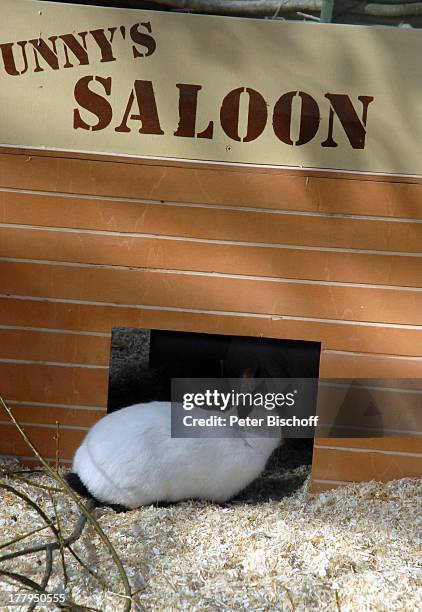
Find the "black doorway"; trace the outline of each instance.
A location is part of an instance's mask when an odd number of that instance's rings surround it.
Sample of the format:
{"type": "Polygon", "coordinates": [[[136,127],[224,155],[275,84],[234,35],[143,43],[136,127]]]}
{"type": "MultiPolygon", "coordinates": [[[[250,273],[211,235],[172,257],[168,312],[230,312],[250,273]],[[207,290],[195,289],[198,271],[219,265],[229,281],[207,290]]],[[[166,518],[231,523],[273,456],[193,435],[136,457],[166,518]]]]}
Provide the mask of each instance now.
{"type": "Polygon", "coordinates": [[[108,412],[133,404],[154,401],[170,401],[171,391],[171,378],[240,378],[245,375],[260,378],[319,378],[320,343],[314,342],[243,336],[236,336],[162,330],[152,330],[125,328],[114,328],[112,334],[110,368],[108,412]]]}

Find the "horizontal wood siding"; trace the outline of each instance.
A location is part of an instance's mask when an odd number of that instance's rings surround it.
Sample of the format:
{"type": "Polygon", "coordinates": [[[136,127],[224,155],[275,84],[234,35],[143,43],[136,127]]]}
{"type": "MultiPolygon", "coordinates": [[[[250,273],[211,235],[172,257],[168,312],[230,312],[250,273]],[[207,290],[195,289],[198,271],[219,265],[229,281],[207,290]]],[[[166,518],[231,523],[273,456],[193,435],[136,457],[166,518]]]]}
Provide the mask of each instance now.
{"type": "MultiPolygon", "coordinates": [[[[55,455],[54,437],[56,421],[60,423],[60,454],[68,462],[86,431],[106,410],[110,339],[113,326],[141,327],[318,341],[322,343],[320,376],[326,377],[422,377],[422,181],[341,173],[326,173],[204,164],[83,159],[4,151],[0,156],[0,391],[41,451],[49,458],[55,455]]],[[[353,480],[421,475],[422,451],[420,437],[317,440],[314,455],[313,484],[315,491],[353,480]]],[[[1,453],[29,457],[27,446],[9,424],[6,414],[0,414],[1,453]]]]}
{"type": "Polygon", "coordinates": [[[186,163],[148,162],[125,160],[115,161],[67,158],[28,152],[22,155],[4,153],[2,157],[0,172],[0,187],[110,197],[161,200],[215,204],[306,211],[316,211],[396,217],[422,218],[421,206],[422,178],[395,178],[328,172],[302,171],[294,169],[284,170],[234,166],[219,167],[214,165],[186,163]],[[363,191],[361,181],[368,182],[363,191]]]}
{"type": "MultiPolygon", "coordinates": [[[[2,258],[65,262],[82,262],[99,265],[114,265],[140,268],[188,270],[202,272],[310,280],[316,280],[377,285],[420,287],[422,283],[422,257],[404,254],[399,257],[386,254],[343,251],[335,248],[328,250],[283,244],[272,245],[234,241],[230,244],[221,240],[206,240],[181,236],[175,238],[167,236],[149,237],[135,232],[105,231],[56,227],[27,227],[30,223],[29,215],[23,215],[21,219],[26,219],[26,226],[0,223],[0,250],[2,258]]],[[[32,223],[38,221],[34,209],[32,223]]],[[[173,215],[178,215],[178,210],[171,209],[173,215]]],[[[305,222],[314,222],[306,218],[305,222]]]]}
{"type": "Polygon", "coordinates": [[[66,367],[48,364],[30,363],[23,361],[19,363],[13,362],[0,362],[0,377],[3,397],[10,401],[22,401],[52,404],[66,404],[105,408],[107,404],[108,368],[88,367],[76,367],[71,364],[66,367]]]}
{"type": "MultiPolygon", "coordinates": [[[[246,242],[268,245],[291,245],[315,247],[353,249],[410,253],[421,252],[420,240],[421,224],[413,220],[394,221],[390,218],[369,220],[360,216],[335,216],[331,213],[319,212],[297,214],[293,211],[281,210],[232,208],[222,205],[208,205],[165,202],[150,202],[68,197],[62,195],[36,194],[14,194],[8,191],[1,191],[0,222],[49,227],[77,228],[94,230],[169,236],[223,241],[246,242]]],[[[280,207],[285,205],[281,199],[280,207]]]]}
{"type": "Polygon", "coordinates": [[[9,295],[43,297],[55,299],[77,300],[134,306],[141,305],[212,310],[307,317],[361,321],[407,324],[410,317],[414,324],[422,326],[422,291],[414,289],[390,289],[303,282],[293,282],[284,279],[240,278],[188,272],[109,268],[82,264],[65,266],[61,264],[24,261],[0,261],[0,275],[4,292],[9,295]]]}
{"type": "Polygon", "coordinates": [[[110,346],[110,335],[98,336],[74,334],[63,331],[36,331],[24,329],[0,328],[0,362],[4,360],[22,360],[38,362],[89,365],[107,367],[109,362],[110,346]]]}
{"type": "MultiPolygon", "coordinates": [[[[55,457],[56,443],[55,439],[56,433],[56,425],[47,427],[41,426],[24,425],[24,429],[41,455],[47,457],[55,457]]],[[[25,457],[31,454],[31,450],[12,424],[2,424],[2,455],[21,456],[25,457]]],[[[76,449],[81,443],[86,432],[79,429],[69,429],[59,428],[59,445],[60,457],[65,458],[71,457],[76,449]]]]}
{"type": "Polygon", "coordinates": [[[375,451],[368,449],[350,450],[342,447],[344,444],[337,447],[321,447],[317,445],[314,448],[314,462],[313,477],[316,483],[320,481],[324,484],[337,480],[350,481],[360,481],[368,479],[368,474],[373,480],[388,481],[402,476],[411,477],[420,477],[422,469],[422,453],[402,452],[375,451]]]}
{"type": "Polygon", "coordinates": [[[204,333],[216,333],[232,335],[246,335],[314,341],[323,339],[325,350],[323,354],[327,354],[327,350],[341,346],[344,351],[352,352],[369,353],[375,349],[377,353],[387,355],[420,356],[422,341],[422,330],[415,326],[375,323],[365,323],[349,321],[279,316],[267,314],[245,313],[231,313],[216,310],[197,313],[192,309],[180,310],[168,307],[154,307],[93,304],[82,300],[74,301],[24,297],[20,298],[2,295],[0,299],[0,317],[5,326],[10,327],[53,329],[66,332],[92,335],[99,334],[109,335],[112,327],[118,325],[122,322],[129,327],[159,328],[183,331],[193,330],[204,333]]]}
{"type": "Polygon", "coordinates": [[[76,427],[83,428],[90,427],[107,412],[105,408],[97,409],[89,408],[88,406],[68,405],[62,405],[42,403],[33,405],[29,402],[11,401],[10,405],[16,418],[25,426],[29,423],[42,424],[51,426],[55,426],[58,421],[61,427],[71,428],[76,427]]]}
{"type": "Polygon", "coordinates": [[[361,353],[351,353],[346,351],[326,350],[322,350],[321,361],[320,376],[334,378],[350,377],[363,378],[374,378],[378,377],[383,378],[422,378],[422,357],[409,357],[394,355],[388,355],[361,353]]]}

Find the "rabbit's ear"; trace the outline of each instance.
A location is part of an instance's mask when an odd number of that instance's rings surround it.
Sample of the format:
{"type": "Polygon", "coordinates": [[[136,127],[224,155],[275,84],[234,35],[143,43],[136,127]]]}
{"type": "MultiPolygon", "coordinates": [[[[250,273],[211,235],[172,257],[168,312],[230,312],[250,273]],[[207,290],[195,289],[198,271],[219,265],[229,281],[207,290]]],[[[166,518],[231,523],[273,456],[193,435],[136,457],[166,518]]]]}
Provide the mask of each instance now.
{"type": "MultiPolygon", "coordinates": [[[[240,386],[240,393],[247,394],[253,394],[255,389],[254,372],[252,368],[247,368],[243,371],[240,386]]],[[[253,407],[252,403],[245,400],[245,404],[238,405],[237,410],[239,418],[243,419],[248,417],[252,411],[253,407]]]]}
{"type": "Polygon", "coordinates": [[[239,405],[237,408],[238,417],[241,419],[245,419],[249,416],[253,409],[253,407],[248,405],[239,405]]]}

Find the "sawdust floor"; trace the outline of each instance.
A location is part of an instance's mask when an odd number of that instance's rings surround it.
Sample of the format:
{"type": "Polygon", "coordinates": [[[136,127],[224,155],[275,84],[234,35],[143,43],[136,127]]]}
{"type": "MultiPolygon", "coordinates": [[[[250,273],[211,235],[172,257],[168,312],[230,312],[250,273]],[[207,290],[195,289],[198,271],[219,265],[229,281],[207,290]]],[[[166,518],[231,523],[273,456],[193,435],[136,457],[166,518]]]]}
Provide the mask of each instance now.
{"type": "MultiPolygon", "coordinates": [[[[308,494],[309,470],[304,457],[310,450],[306,446],[298,451],[299,457],[282,455],[273,461],[272,470],[226,507],[203,502],[186,502],[166,507],[147,507],[120,514],[104,508],[95,510],[101,525],[117,549],[135,592],[132,609],[160,611],[181,610],[274,610],[411,611],[422,610],[422,527],[422,480],[406,479],[385,484],[373,483],[359,484],[317,495],[308,494]]],[[[123,599],[112,592],[122,592],[115,567],[92,527],[88,526],[73,548],[108,584],[108,593],[67,553],[68,592],[74,601],[108,612],[123,610],[123,599]]],[[[43,523],[37,515],[11,493],[0,490],[0,544],[43,523]]],[[[43,555],[3,562],[3,569],[22,572],[34,580],[40,580],[43,572],[43,555]]],[[[72,502],[61,492],[54,495],[62,524],[70,533],[78,514],[72,502]]],[[[49,515],[53,515],[51,500],[45,491],[14,480],[13,485],[35,498],[49,515]]],[[[63,574],[58,554],[50,588],[63,590],[63,574]]],[[[24,540],[26,544],[47,540],[47,531],[24,540]]],[[[39,474],[27,476],[37,482],[52,484],[48,476],[39,474]]],[[[1,589],[17,589],[2,577],[1,589]]],[[[13,545],[19,549],[23,543],[13,545]]]]}

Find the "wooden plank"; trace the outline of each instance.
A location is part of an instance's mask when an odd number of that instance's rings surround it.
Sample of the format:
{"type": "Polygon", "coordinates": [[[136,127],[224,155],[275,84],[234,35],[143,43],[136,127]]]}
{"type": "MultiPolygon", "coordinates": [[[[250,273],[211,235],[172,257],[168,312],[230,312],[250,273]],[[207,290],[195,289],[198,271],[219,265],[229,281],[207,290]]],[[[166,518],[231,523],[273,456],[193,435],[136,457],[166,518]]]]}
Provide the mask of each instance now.
{"type": "MultiPolygon", "coordinates": [[[[10,402],[10,406],[16,419],[22,424],[29,423],[49,424],[55,426],[57,422],[62,426],[71,426],[90,427],[102,417],[106,414],[106,409],[98,410],[81,409],[58,407],[45,405],[41,406],[33,405],[16,405],[10,402]]],[[[0,421],[9,421],[8,416],[0,411],[0,421]]]]}
{"type": "Polygon", "coordinates": [[[359,383],[352,386],[348,384],[337,384],[324,381],[319,387],[318,393],[317,412],[319,416],[319,426],[318,435],[323,437],[325,431],[330,430],[326,435],[353,436],[379,436],[383,431],[385,436],[390,431],[419,432],[422,440],[422,397],[420,385],[412,385],[413,381],[409,380],[407,389],[400,387],[391,379],[372,382],[367,380],[363,383],[359,383]]]}
{"type": "MultiPolygon", "coordinates": [[[[31,450],[13,425],[0,425],[0,453],[4,455],[23,456],[31,455],[31,450]]],[[[55,453],[56,445],[54,438],[56,431],[55,425],[50,428],[40,428],[28,426],[24,428],[29,437],[36,448],[42,456],[54,457],[55,453]]],[[[60,441],[59,445],[60,455],[61,459],[71,459],[74,453],[86,435],[86,431],[66,429],[60,431],[60,441]]]]}
{"type": "Polygon", "coordinates": [[[317,174],[309,171],[300,175],[297,170],[270,170],[248,166],[228,168],[184,165],[178,167],[165,162],[160,165],[153,165],[146,163],[131,163],[127,160],[116,162],[24,155],[2,154],[0,158],[0,187],[132,198],[140,198],[186,202],[219,203],[241,207],[246,206],[292,210],[319,211],[418,218],[422,218],[422,210],[420,206],[422,187],[416,178],[411,178],[411,183],[396,183],[393,177],[380,180],[363,180],[350,175],[346,178],[336,178],[335,172],[324,178],[316,178],[317,174]]]}
{"type": "Polygon", "coordinates": [[[340,322],[301,321],[270,317],[266,318],[242,315],[196,313],[166,310],[142,309],[106,306],[0,298],[0,324],[7,325],[46,327],[66,330],[82,330],[83,332],[110,333],[113,327],[118,326],[140,328],[168,329],[178,331],[195,331],[201,333],[214,333],[312,341],[323,342],[324,349],[416,356],[421,355],[422,337],[422,329],[386,327],[361,324],[344,324],[340,322]]]}
{"type": "Polygon", "coordinates": [[[316,480],[353,481],[377,480],[384,481],[406,477],[420,477],[422,473],[422,455],[384,454],[380,452],[368,451],[364,453],[347,450],[337,450],[318,447],[314,449],[312,477],[316,480]]]}
{"type": "Polygon", "coordinates": [[[108,380],[108,369],[67,367],[33,364],[15,364],[0,363],[0,377],[1,393],[6,401],[23,401],[40,403],[67,404],[100,407],[107,406],[108,380]]]}
{"type": "Polygon", "coordinates": [[[58,362],[109,366],[110,337],[87,336],[61,333],[41,332],[22,330],[14,330],[0,329],[0,359],[21,359],[33,361],[58,362]]]}
{"type": "Polygon", "coordinates": [[[120,163],[145,166],[156,166],[172,168],[182,168],[196,170],[221,170],[227,172],[243,172],[248,171],[286,176],[325,178],[331,179],[338,178],[350,180],[405,183],[410,184],[422,184],[422,176],[416,175],[347,171],[318,168],[306,168],[294,166],[277,166],[245,164],[222,162],[175,159],[169,159],[141,157],[126,157],[118,155],[84,152],[31,149],[27,147],[12,147],[8,145],[0,145],[0,154],[20,156],[25,159],[29,157],[36,158],[72,159],[76,160],[97,161],[103,163],[120,163]]]}
{"type": "MultiPolygon", "coordinates": [[[[27,455],[19,455],[19,462],[22,466],[31,468],[36,467],[40,467],[41,463],[36,459],[27,455]]],[[[59,456],[59,465],[69,469],[72,463],[72,459],[64,459],[59,456]]],[[[44,456],[44,460],[53,467],[55,467],[56,463],[55,457],[50,457],[44,456]]]]}
{"type": "Polygon", "coordinates": [[[390,355],[339,353],[326,351],[322,351],[320,363],[320,378],[422,378],[422,358],[414,358],[396,357],[394,354],[390,355]]]}
{"type": "MultiPolygon", "coordinates": [[[[316,494],[331,490],[336,489],[345,485],[350,484],[345,481],[344,482],[338,481],[318,481],[311,478],[309,491],[313,494],[316,494]]],[[[29,466],[33,463],[26,463],[26,459],[24,464],[29,466]]]]}
{"type": "Polygon", "coordinates": [[[378,450],[417,453],[422,453],[422,436],[417,437],[393,437],[371,438],[315,438],[315,447],[343,447],[346,449],[359,449],[363,451],[378,450]]]}
{"type": "Polygon", "coordinates": [[[404,291],[346,286],[268,281],[231,278],[208,275],[166,273],[135,270],[105,269],[98,267],[79,267],[32,263],[0,262],[0,276],[2,280],[2,291],[6,294],[28,296],[82,300],[130,305],[140,305],[244,312],[294,316],[409,324],[422,324],[422,292],[414,290],[404,291]]]}
{"type": "Polygon", "coordinates": [[[338,248],[407,252],[420,252],[422,242],[422,224],[411,222],[397,222],[324,216],[309,216],[216,208],[181,206],[176,207],[157,203],[140,203],[81,198],[70,198],[58,195],[23,194],[2,191],[0,195],[0,222],[5,223],[129,232],[258,243],[315,246],[338,248]]]}
{"type": "Polygon", "coordinates": [[[0,227],[0,252],[3,257],[72,262],[77,262],[147,268],[185,270],[303,279],[377,284],[422,287],[422,257],[389,256],[355,253],[333,252],[236,245],[138,237],[110,234],[100,235],[69,231],[0,227]]]}

